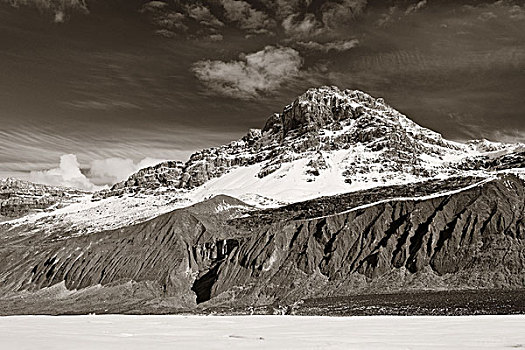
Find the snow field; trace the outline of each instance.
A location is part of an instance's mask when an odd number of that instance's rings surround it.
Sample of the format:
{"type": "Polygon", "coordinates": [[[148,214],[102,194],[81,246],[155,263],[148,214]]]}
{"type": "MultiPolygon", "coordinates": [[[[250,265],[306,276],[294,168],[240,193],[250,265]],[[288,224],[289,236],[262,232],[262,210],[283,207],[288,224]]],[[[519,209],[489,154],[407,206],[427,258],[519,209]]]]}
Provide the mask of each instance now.
{"type": "Polygon", "coordinates": [[[52,350],[115,349],[129,350],[140,349],[355,349],[504,349],[525,347],[525,315],[501,316],[484,316],[438,317],[422,316],[407,317],[389,316],[353,317],[251,316],[159,316],[90,315],[86,316],[13,316],[0,318],[0,349],[27,349],[52,350]]]}

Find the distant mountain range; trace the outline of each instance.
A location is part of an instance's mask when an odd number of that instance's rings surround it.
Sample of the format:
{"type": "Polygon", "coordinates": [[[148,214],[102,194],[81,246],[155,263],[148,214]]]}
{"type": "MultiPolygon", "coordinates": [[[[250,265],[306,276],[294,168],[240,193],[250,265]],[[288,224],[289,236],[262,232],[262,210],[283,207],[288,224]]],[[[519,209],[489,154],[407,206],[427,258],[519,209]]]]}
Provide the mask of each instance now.
{"type": "Polygon", "coordinates": [[[201,310],[211,307],[249,307],[282,303],[290,306],[308,298],[342,296],[354,294],[478,288],[516,289],[525,287],[525,145],[478,140],[462,143],[446,140],[439,134],[418,125],[388,105],[360,91],[324,87],[308,90],[280,112],[271,116],[261,130],[251,129],[246,136],[230,144],[194,153],[187,162],[169,161],[141,170],[107,190],[91,193],[33,184],[11,179],[0,181],[0,281],[0,303],[6,312],[153,312],[165,310],[201,310]]]}

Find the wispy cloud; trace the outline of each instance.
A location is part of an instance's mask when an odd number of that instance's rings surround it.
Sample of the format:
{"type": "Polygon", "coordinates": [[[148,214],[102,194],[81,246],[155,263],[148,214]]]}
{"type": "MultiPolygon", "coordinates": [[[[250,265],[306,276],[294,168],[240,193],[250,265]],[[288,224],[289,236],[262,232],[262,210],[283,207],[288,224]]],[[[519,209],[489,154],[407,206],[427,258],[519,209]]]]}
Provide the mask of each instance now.
{"type": "Polygon", "coordinates": [[[510,143],[524,143],[525,145],[525,131],[519,130],[514,130],[496,130],[489,136],[494,140],[510,143]]]}
{"type": "Polygon", "coordinates": [[[186,6],[186,11],[188,16],[196,21],[200,24],[207,27],[216,28],[224,27],[224,23],[217,18],[211,11],[208,7],[201,5],[194,4],[186,6]]]}
{"type": "Polygon", "coordinates": [[[376,24],[382,27],[389,26],[398,21],[400,21],[409,16],[426,8],[428,3],[427,0],[422,0],[412,4],[408,5],[408,7],[404,8],[402,6],[396,5],[389,7],[387,11],[382,13],[379,18],[376,22],[376,24]]]}
{"type": "Polygon", "coordinates": [[[312,41],[305,42],[301,41],[297,42],[297,45],[303,48],[310,50],[320,51],[326,53],[330,51],[336,51],[338,52],[347,51],[359,45],[359,40],[355,39],[350,40],[342,40],[331,42],[325,42],[323,43],[312,41]]]}
{"type": "Polygon", "coordinates": [[[463,6],[464,10],[478,15],[478,19],[484,22],[488,20],[496,19],[516,21],[525,21],[525,4],[519,1],[505,0],[500,0],[492,2],[485,2],[478,5],[467,5],[463,6]]]}
{"type": "Polygon", "coordinates": [[[184,22],[186,17],[183,13],[169,8],[167,3],[159,1],[151,1],[144,4],[139,10],[139,12],[148,16],[153,23],[161,29],[156,29],[157,34],[168,38],[176,36],[177,34],[186,32],[189,28],[184,22]]]}
{"type": "Polygon", "coordinates": [[[322,23],[318,21],[314,14],[310,13],[305,14],[292,14],[283,20],[281,24],[286,34],[289,36],[300,39],[310,37],[314,37],[320,35],[323,31],[323,27],[322,23]]]}
{"type": "Polygon", "coordinates": [[[405,11],[405,15],[408,15],[414,12],[416,12],[424,8],[427,4],[427,0],[421,0],[415,4],[409,5],[405,11]]]}
{"type": "Polygon", "coordinates": [[[118,101],[107,99],[103,99],[99,100],[88,100],[80,101],[64,102],[64,104],[75,109],[100,110],[107,111],[124,109],[141,109],[141,107],[135,104],[129,102],[123,101],[118,101]]]}

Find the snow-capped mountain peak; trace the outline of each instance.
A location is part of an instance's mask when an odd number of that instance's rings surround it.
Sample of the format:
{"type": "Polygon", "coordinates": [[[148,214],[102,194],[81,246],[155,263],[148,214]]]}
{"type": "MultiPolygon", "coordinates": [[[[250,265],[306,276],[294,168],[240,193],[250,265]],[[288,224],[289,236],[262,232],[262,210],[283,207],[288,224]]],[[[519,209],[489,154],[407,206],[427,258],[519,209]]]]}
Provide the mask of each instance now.
{"type": "Polygon", "coordinates": [[[228,195],[258,206],[274,206],[380,186],[402,184],[460,175],[491,176],[490,171],[524,166],[525,156],[517,152],[524,146],[477,141],[464,144],[446,140],[438,133],[420,126],[388,105],[380,98],[374,98],[364,92],[324,86],[304,92],[280,112],[270,116],[262,129],[253,129],[240,139],[219,147],[208,148],[194,153],[187,162],[169,161],[141,170],[111,188],[86,197],[79,203],[51,213],[24,218],[12,224],[19,225],[34,222],[62,223],[77,230],[95,230],[118,227],[149,218],[173,209],[193,204],[217,195],[228,195]],[[492,158],[517,153],[516,157],[509,157],[496,167],[492,158]],[[478,161],[487,158],[487,153],[493,156],[490,161],[478,161]]]}
{"type": "MultiPolygon", "coordinates": [[[[336,87],[323,87],[308,90],[283,109],[282,113],[273,114],[267,121],[262,130],[252,129],[244,137],[227,145],[207,149],[194,153],[186,163],[176,162],[167,162],[140,171],[129,179],[95,195],[95,198],[104,198],[125,193],[147,192],[153,189],[167,189],[194,190],[208,183],[218,185],[221,178],[235,172],[237,189],[244,187],[243,183],[252,188],[255,182],[263,184],[261,188],[257,187],[257,194],[280,201],[294,200],[286,196],[278,196],[272,189],[280,187],[287,182],[282,178],[289,177],[296,188],[300,184],[315,188],[315,192],[307,191],[308,195],[326,194],[322,189],[324,180],[328,181],[325,187],[338,192],[375,184],[396,181],[412,181],[420,177],[429,177],[444,173],[446,162],[456,161],[472,150],[466,145],[445,140],[437,133],[418,125],[386,104],[382,99],[376,99],[363,92],[355,90],[341,90],[336,87]],[[279,186],[269,185],[275,181],[279,186]]],[[[244,190],[230,192],[233,184],[215,189],[234,195],[245,195],[244,190]]]]}

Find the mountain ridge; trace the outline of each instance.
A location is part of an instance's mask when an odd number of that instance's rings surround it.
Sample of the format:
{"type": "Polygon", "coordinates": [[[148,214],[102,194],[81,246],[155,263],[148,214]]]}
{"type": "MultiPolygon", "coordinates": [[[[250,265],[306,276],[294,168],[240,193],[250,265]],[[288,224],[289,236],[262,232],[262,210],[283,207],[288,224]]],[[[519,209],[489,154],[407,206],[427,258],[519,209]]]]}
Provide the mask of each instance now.
{"type": "MultiPolygon", "coordinates": [[[[71,309],[75,312],[90,312],[105,305],[107,312],[125,309],[128,302],[134,301],[134,312],[168,307],[174,310],[203,310],[216,307],[245,308],[275,304],[291,305],[308,298],[323,298],[356,294],[459,289],[515,289],[524,287],[525,255],[525,182],[519,176],[502,174],[491,179],[457,179],[442,185],[432,182],[403,189],[411,192],[412,200],[392,198],[388,201],[371,199],[371,193],[349,193],[344,201],[327,197],[324,203],[316,199],[301,204],[303,217],[297,209],[276,208],[261,221],[260,212],[231,197],[215,197],[204,203],[167,213],[145,222],[119,229],[72,237],[65,232],[49,236],[35,235],[3,240],[0,256],[7,264],[0,267],[0,278],[4,281],[0,305],[36,308],[54,305],[58,308],[71,299],[81,301],[71,309]],[[351,210],[340,210],[343,202],[349,203],[351,210]],[[321,216],[309,209],[325,208],[321,216]],[[449,190],[435,195],[436,186],[449,190]],[[357,205],[367,199],[373,201],[367,206],[357,205]],[[130,300],[122,301],[123,292],[130,300]],[[223,208],[218,211],[209,208],[223,208]]],[[[399,188],[386,193],[377,192],[378,199],[399,193],[399,188]]]]}
{"type": "MultiPolygon", "coordinates": [[[[157,312],[168,309],[185,312],[298,304],[309,298],[331,298],[359,294],[441,290],[490,289],[511,290],[525,288],[525,147],[477,140],[464,144],[443,139],[439,134],[421,127],[383,102],[361,92],[324,87],[309,90],[277,114],[272,115],[261,130],[252,130],[238,141],[194,153],[187,162],[169,161],[141,170],[110,189],[92,194],[65,195],[66,190],[58,189],[57,198],[66,198],[38,211],[0,222],[0,293],[0,310],[5,313],[44,310],[56,312],[157,312]]],[[[27,184],[20,193],[7,186],[7,192],[22,196],[45,196],[54,189],[27,184]]]]}
{"type": "MultiPolygon", "coordinates": [[[[358,90],[340,90],[336,87],[322,87],[309,90],[285,107],[282,113],[272,115],[261,129],[252,129],[239,140],[223,146],[208,149],[194,153],[187,162],[164,162],[152,167],[143,169],[126,180],[96,194],[94,198],[100,198],[156,188],[190,189],[198,187],[215,178],[220,177],[234,168],[262,164],[256,175],[262,179],[299,158],[309,157],[304,175],[310,175],[306,181],[315,182],[320,173],[328,168],[326,157],[322,152],[361,147],[355,151],[383,158],[375,167],[380,170],[397,172],[394,177],[404,172],[425,178],[440,172],[460,172],[457,168],[432,167],[428,158],[454,156],[460,158],[468,152],[473,156],[488,152],[505,152],[518,146],[480,140],[474,140],[464,144],[446,140],[439,134],[419,126],[384,103],[383,99],[376,99],[358,90]],[[413,159],[422,153],[428,159],[413,159]],[[384,155],[377,154],[384,149],[384,155]],[[452,151],[447,153],[443,149],[452,151]]],[[[371,168],[366,164],[370,159],[348,159],[352,169],[345,169],[344,178],[349,184],[361,173],[369,175],[371,168]]]]}
{"type": "Polygon", "coordinates": [[[475,140],[464,144],[446,140],[439,134],[418,125],[385,103],[383,99],[376,99],[365,93],[355,90],[341,90],[336,87],[325,86],[308,90],[284,108],[282,113],[271,115],[262,129],[252,129],[242,138],[225,145],[195,152],[187,162],[169,161],[142,169],[111,188],[84,197],[75,205],[45,214],[39,213],[8,222],[17,227],[24,226],[52,230],[58,227],[90,232],[127,225],[222,194],[233,196],[247,203],[261,207],[274,207],[304,200],[381,186],[404,184],[454,176],[489,176],[492,172],[525,167],[525,146],[518,144],[512,145],[480,140],[475,140]]]}

